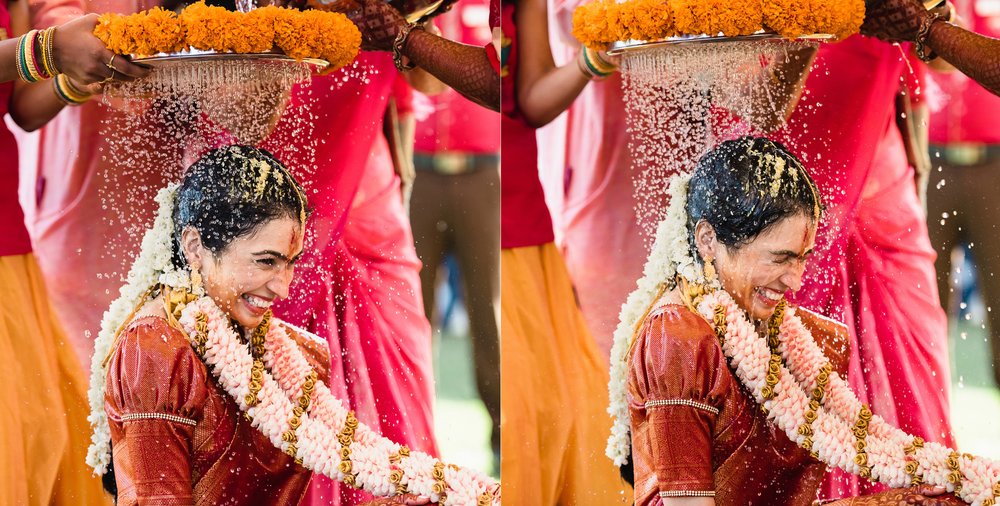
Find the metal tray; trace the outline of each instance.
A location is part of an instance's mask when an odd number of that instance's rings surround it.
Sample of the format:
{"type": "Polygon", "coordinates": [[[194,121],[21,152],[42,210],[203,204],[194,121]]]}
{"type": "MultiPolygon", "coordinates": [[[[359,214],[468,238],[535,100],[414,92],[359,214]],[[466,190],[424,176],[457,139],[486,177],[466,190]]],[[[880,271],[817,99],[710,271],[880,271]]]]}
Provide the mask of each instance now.
{"type": "MultiPolygon", "coordinates": [[[[224,61],[260,61],[287,62],[296,60],[288,56],[280,53],[221,53],[213,51],[192,50],[169,54],[163,53],[148,57],[134,58],[133,61],[155,67],[153,68],[182,63],[215,62],[224,61]]],[[[306,58],[301,61],[310,65],[314,73],[319,72],[329,66],[329,62],[321,59],[306,58]]]]}
{"type": "MultiPolygon", "coordinates": [[[[633,50],[672,46],[693,45],[741,41],[784,41],[789,40],[775,33],[762,31],[746,36],[701,35],[679,36],[649,41],[640,41],[634,40],[614,42],[607,54],[621,54],[633,50]]],[[[794,40],[826,41],[836,38],[832,34],[811,34],[801,36],[794,40]]]]}

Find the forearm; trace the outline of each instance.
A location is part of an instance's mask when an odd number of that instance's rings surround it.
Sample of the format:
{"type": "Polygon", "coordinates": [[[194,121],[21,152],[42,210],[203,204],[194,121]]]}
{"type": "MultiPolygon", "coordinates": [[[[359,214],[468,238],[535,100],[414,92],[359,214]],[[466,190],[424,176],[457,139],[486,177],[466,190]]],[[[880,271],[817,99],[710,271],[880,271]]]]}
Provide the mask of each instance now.
{"type": "Polygon", "coordinates": [[[18,79],[18,72],[16,68],[16,46],[20,38],[12,38],[0,41],[0,70],[0,83],[10,82],[18,79]]]}
{"type": "Polygon", "coordinates": [[[567,109],[590,81],[589,77],[583,73],[575,60],[565,65],[552,69],[540,77],[528,86],[518,90],[518,104],[521,114],[532,127],[540,127],[546,125],[567,109]]]}
{"type": "Polygon", "coordinates": [[[15,123],[25,131],[34,131],[41,127],[57,115],[63,108],[65,104],[57,98],[51,81],[21,85],[17,87],[11,101],[9,112],[15,123]]]}
{"type": "Polygon", "coordinates": [[[1000,39],[995,39],[977,34],[945,22],[939,22],[932,24],[926,45],[939,56],[965,74],[996,95],[1000,95],[1000,39]]]}
{"type": "Polygon", "coordinates": [[[408,36],[403,53],[413,63],[475,103],[496,111],[500,109],[500,77],[494,69],[483,48],[454,42],[420,30],[413,30],[408,36]]]}

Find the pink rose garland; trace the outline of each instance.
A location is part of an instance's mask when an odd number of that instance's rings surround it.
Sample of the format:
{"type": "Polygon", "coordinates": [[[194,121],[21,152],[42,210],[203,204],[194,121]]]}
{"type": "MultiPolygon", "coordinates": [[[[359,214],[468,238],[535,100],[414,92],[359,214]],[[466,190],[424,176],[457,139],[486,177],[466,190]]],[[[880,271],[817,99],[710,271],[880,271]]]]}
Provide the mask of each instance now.
{"type": "MultiPolygon", "coordinates": [[[[832,371],[819,407],[811,424],[811,450],[820,461],[855,474],[862,474],[863,465],[867,467],[872,479],[892,487],[908,487],[916,476],[924,483],[942,486],[973,505],[992,506],[1000,494],[1000,462],[965,454],[960,455],[940,444],[922,441],[890,425],[877,415],[872,415],[864,439],[862,464],[858,464],[857,436],[852,429],[864,407],[844,379],[832,371]]],[[[726,317],[726,328],[722,348],[737,376],[766,410],[769,418],[797,444],[803,445],[806,438],[799,430],[805,422],[811,393],[817,386],[817,377],[827,361],[821,350],[792,308],[787,309],[780,327],[778,352],[784,358],[774,398],[765,400],[762,394],[771,351],[742,311],[728,293],[719,290],[705,296],[697,309],[708,322],[713,322],[716,308],[722,306],[726,317]]]]}
{"type": "MultiPolygon", "coordinates": [[[[362,423],[348,429],[348,420],[354,417],[321,381],[316,381],[307,407],[298,418],[299,426],[291,431],[294,435],[294,454],[304,467],[378,496],[387,497],[407,493],[427,496],[433,501],[448,505],[487,505],[500,503],[499,483],[473,470],[445,464],[422,452],[413,452],[383,437],[362,423]],[[341,445],[342,436],[347,444],[341,445]]],[[[197,336],[197,316],[202,313],[207,319],[207,342],[203,358],[223,388],[252,419],[252,425],[263,433],[278,448],[288,453],[293,443],[285,437],[307,380],[314,370],[279,321],[273,320],[265,338],[264,362],[270,373],[265,372],[257,404],[249,407],[244,398],[250,391],[250,377],[253,361],[246,344],[241,342],[225,316],[210,298],[204,297],[188,305],[179,320],[193,344],[197,336]]]]}

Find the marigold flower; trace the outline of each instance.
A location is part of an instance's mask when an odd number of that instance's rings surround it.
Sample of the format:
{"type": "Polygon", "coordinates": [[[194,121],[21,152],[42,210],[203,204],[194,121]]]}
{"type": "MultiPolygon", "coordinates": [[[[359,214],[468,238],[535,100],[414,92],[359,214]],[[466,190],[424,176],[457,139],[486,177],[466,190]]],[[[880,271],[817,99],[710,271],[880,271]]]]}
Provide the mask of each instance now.
{"type": "Polygon", "coordinates": [[[296,60],[308,58],[321,59],[330,63],[324,72],[331,72],[353,62],[360,48],[361,34],[353,23],[343,14],[316,10],[300,11],[272,6],[262,7],[246,13],[228,11],[223,8],[198,2],[188,6],[178,15],[158,7],[132,15],[106,14],[99,17],[94,33],[113,53],[143,56],[182,51],[191,48],[221,52],[246,53],[268,53],[277,48],[296,60]]]}
{"type": "Polygon", "coordinates": [[[621,40],[655,40],[677,35],[715,35],[738,36],[752,34],[762,30],[773,31],[786,38],[794,38],[804,35],[819,33],[831,34],[841,39],[858,32],[864,19],[864,0],[736,0],[629,0],[619,3],[614,0],[596,0],[575,9],[573,17],[573,35],[585,45],[596,50],[605,49],[613,42],[621,40]]]}

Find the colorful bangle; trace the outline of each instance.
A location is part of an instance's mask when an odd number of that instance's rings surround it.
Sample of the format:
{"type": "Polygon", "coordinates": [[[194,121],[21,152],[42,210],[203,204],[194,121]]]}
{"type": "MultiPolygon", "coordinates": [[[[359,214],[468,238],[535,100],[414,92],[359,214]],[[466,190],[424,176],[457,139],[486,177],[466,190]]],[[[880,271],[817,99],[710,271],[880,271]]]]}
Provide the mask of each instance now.
{"type": "Polygon", "coordinates": [[[19,39],[16,54],[18,68],[21,79],[30,83],[37,82],[43,79],[36,67],[34,57],[34,44],[37,34],[37,30],[31,30],[19,39]]]}
{"type": "Polygon", "coordinates": [[[42,36],[42,46],[43,64],[51,76],[55,76],[61,73],[57,68],[55,63],[53,46],[56,27],[51,27],[43,31],[42,36]]]}
{"type": "Polygon", "coordinates": [[[36,81],[40,81],[52,77],[45,72],[40,61],[39,37],[40,33],[38,30],[31,30],[28,35],[29,39],[26,45],[26,56],[29,72],[36,81]]]}
{"type": "Polygon", "coordinates": [[[69,77],[64,74],[59,74],[53,81],[53,85],[57,98],[67,105],[74,106],[80,105],[88,101],[93,95],[80,90],[70,81],[69,77]]]}
{"type": "Polygon", "coordinates": [[[588,58],[604,73],[609,75],[618,71],[618,65],[606,60],[598,51],[588,48],[586,48],[588,58]]]}
{"type": "Polygon", "coordinates": [[[583,65],[581,68],[594,79],[602,79],[607,77],[616,71],[616,67],[602,59],[597,52],[590,49],[591,48],[584,47],[581,53],[583,65]]]}
{"type": "Polygon", "coordinates": [[[402,53],[411,32],[415,29],[424,29],[421,25],[414,23],[407,23],[397,34],[392,47],[393,63],[400,72],[411,70],[417,66],[411,62],[404,64],[402,60],[403,56],[402,53]]]}
{"type": "Polygon", "coordinates": [[[20,80],[25,82],[29,82],[25,65],[23,51],[23,45],[22,43],[25,36],[21,36],[18,40],[15,50],[15,64],[20,80]]]}

